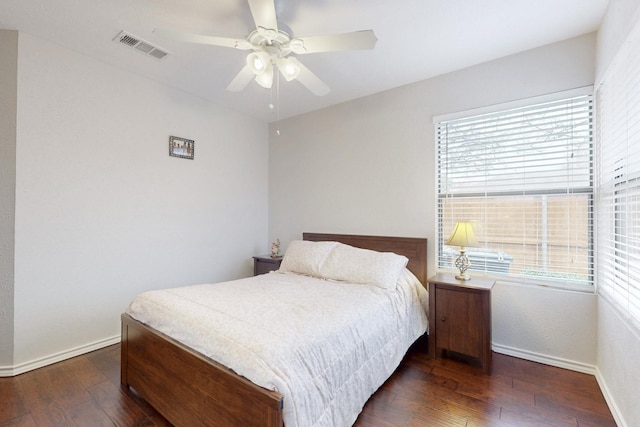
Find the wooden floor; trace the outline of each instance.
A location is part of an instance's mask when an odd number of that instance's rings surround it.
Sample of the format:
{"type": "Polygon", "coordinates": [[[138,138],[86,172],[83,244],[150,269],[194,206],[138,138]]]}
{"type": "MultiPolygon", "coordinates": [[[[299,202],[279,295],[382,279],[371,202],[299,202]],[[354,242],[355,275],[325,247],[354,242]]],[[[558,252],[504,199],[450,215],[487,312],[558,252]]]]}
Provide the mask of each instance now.
{"type": "MultiPolygon", "coordinates": [[[[357,427],[414,426],[560,426],[597,427],[616,426],[593,376],[551,367],[494,353],[493,361],[494,367],[492,376],[482,374],[480,369],[450,360],[429,360],[423,353],[411,352],[395,373],[368,402],[356,423],[357,427]]],[[[11,378],[0,378],[0,426],[167,426],[170,424],[133,392],[121,389],[119,383],[119,346],[116,345],[11,378]]]]}

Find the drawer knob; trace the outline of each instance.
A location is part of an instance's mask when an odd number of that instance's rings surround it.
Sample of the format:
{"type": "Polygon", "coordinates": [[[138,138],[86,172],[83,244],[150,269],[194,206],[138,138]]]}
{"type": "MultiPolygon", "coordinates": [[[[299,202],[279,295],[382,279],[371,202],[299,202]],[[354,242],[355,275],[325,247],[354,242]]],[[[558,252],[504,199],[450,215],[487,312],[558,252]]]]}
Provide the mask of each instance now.
{"type": "Polygon", "coordinates": [[[446,321],[446,317],[443,316],[441,319],[442,322],[446,321]]]}

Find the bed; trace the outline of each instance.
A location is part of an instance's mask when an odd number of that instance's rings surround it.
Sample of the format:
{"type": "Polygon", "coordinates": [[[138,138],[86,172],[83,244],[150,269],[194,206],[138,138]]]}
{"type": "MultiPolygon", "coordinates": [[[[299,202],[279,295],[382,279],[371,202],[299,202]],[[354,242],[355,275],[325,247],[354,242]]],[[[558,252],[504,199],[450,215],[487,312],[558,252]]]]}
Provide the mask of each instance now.
{"type": "MultiPolygon", "coordinates": [[[[282,426],[292,411],[288,408],[285,416],[285,393],[276,392],[269,386],[263,387],[238,374],[244,368],[235,366],[234,370],[208,356],[206,351],[196,350],[197,345],[186,345],[183,338],[176,339],[170,321],[163,325],[168,334],[146,324],[125,313],[122,317],[122,335],[121,382],[123,386],[132,388],[173,424],[191,426],[282,426]]],[[[303,240],[309,242],[338,242],[355,247],[382,252],[393,252],[407,258],[407,267],[424,286],[427,278],[426,263],[426,239],[309,233],[303,233],[303,240]]],[[[291,278],[272,273],[268,275],[285,282],[291,278]]],[[[238,284],[237,292],[244,292],[246,278],[238,284]]],[[[404,343],[402,348],[392,350],[404,354],[409,345],[404,343]]],[[[375,380],[378,388],[388,375],[383,378],[375,380]]],[[[278,306],[279,301],[273,300],[272,306],[282,311],[278,306]]],[[[358,307],[354,307],[353,313],[358,313],[358,307]]],[[[364,391],[369,395],[376,390],[364,391]]],[[[255,341],[260,342],[260,336],[255,341]]]]}

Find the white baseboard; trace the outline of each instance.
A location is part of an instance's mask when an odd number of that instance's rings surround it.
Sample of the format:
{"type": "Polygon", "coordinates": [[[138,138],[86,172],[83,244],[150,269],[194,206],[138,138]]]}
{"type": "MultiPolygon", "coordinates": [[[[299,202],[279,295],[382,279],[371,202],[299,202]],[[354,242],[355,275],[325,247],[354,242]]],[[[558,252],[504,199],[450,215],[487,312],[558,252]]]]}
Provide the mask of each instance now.
{"type": "Polygon", "coordinates": [[[28,362],[17,365],[11,366],[0,367],[0,377],[9,377],[14,376],[52,364],[74,357],[118,343],[121,341],[121,336],[119,335],[108,338],[67,350],[48,356],[28,362]]]}
{"type": "Polygon", "coordinates": [[[617,426],[622,427],[628,427],[628,424],[626,423],[621,415],[621,412],[615,403],[603,377],[597,367],[595,376],[598,384],[602,392],[606,402],[613,416],[617,426]]]}
{"type": "Polygon", "coordinates": [[[519,349],[498,344],[492,343],[492,348],[495,352],[519,358],[566,369],[592,375],[596,375],[596,366],[574,361],[519,349]]]}

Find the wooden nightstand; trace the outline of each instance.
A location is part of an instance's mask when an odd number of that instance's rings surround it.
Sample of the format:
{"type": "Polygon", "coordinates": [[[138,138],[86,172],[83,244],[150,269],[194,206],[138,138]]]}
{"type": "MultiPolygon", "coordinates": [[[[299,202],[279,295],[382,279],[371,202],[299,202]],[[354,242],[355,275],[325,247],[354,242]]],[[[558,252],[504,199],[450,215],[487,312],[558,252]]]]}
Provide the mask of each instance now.
{"type": "Polygon", "coordinates": [[[284,257],[280,256],[274,258],[269,255],[262,256],[254,256],[254,276],[267,273],[275,270],[279,269],[281,263],[283,258],[284,257]]]}
{"type": "Polygon", "coordinates": [[[433,358],[441,356],[451,352],[466,356],[478,361],[487,375],[491,373],[491,289],[496,281],[490,279],[473,277],[470,281],[459,281],[451,274],[440,273],[428,279],[429,299],[429,356],[433,358]]]}

